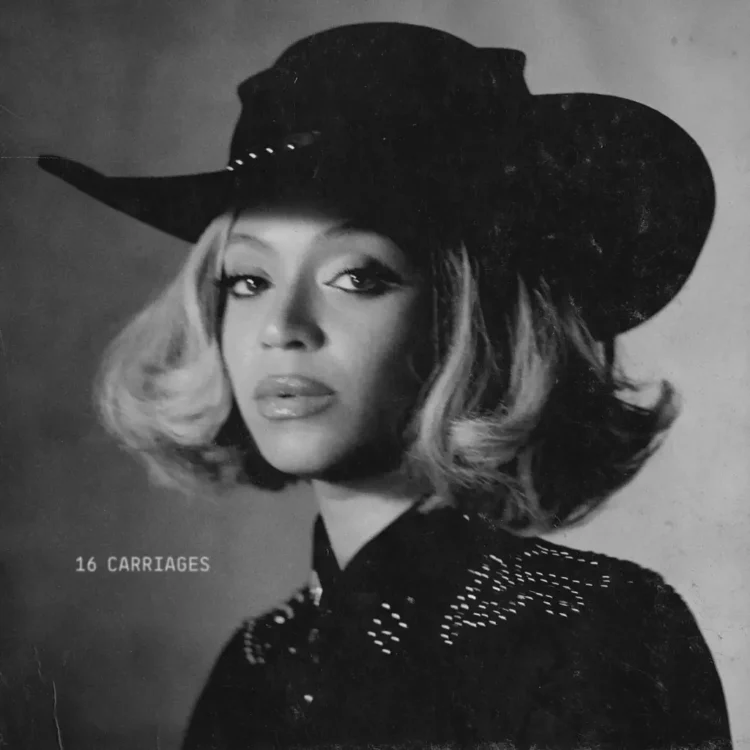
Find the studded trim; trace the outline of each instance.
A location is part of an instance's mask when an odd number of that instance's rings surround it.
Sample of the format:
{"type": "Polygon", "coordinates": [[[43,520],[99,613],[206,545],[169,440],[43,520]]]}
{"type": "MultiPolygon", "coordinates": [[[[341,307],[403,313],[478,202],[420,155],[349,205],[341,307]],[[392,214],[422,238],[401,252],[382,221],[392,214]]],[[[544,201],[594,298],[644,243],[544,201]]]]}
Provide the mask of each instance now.
{"type": "Polygon", "coordinates": [[[243,624],[243,643],[246,660],[252,665],[265,664],[271,653],[280,648],[285,648],[288,652],[293,654],[297,652],[301,635],[304,635],[304,623],[300,623],[302,629],[293,627],[292,620],[305,621],[300,616],[304,609],[308,609],[314,601],[310,586],[301,588],[288,602],[269,612],[256,617],[246,619],[243,624]]]}
{"type": "MultiPolygon", "coordinates": [[[[612,584],[610,559],[598,554],[572,550],[541,540],[530,540],[520,550],[507,555],[483,554],[474,566],[466,571],[465,581],[439,620],[439,637],[445,646],[453,646],[465,639],[478,636],[481,632],[500,627],[529,610],[564,620],[580,617],[587,609],[595,592],[609,588],[612,584]]],[[[323,592],[318,576],[312,571],[309,582],[285,604],[257,618],[248,619],[244,624],[244,652],[249,664],[265,664],[275,651],[286,651],[292,654],[308,649],[316,640],[317,630],[313,625],[323,592]]],[[[413,627],[420,593],[416,592],[400,601],[379,601],[370,617],[363,620],[364,631],[373,645],[385,656],[392,657],[403,649],[407,635],[413,627]]],[[[621,583],[633,583],[626,577],[617,575],[621,583]]]]}
{"type": "Polygon", "coordinates": [[[373,643],[386,655],[390,656],[402,648],[404,636],[409,629],[415,602],[414,597],[407,596],[400,612],[389,603],[382,601],[380,605],[381,611],[371,618],[371,628],[366,631],[373,643]]]}
{"type": "Polygon", "coordinates": [[[449,606],[451,610],[444,615],[440,636],[445,645],[453,645],[463,631],[498,626],[517,616],[523,608],[533,607],[548,615],[564,618],[577,617],[586,607],[586,592],[590,589],[604,589],[610,585],[610,575],[598,572],[599,561],[590,555],[583,556],[537,541],[532,547],[505,559],[493,554],[485,554],[476,568],[468,570],[467,583],[449,606]],[[569,565],[550,564],[553,557],[569,560],[569,565]],[[567,575],[559,571],[570,568],[567,575]]]}
{"type": "Polygon", "coordinates": [[[246,151],[240,156],[232,159],[226,167],[225,171],[235,171],[248,166],[259,159],[281,154],[311,145],[319,139],[321,132],[316,130],[306,132],[294,133],[286,136],[282,141],[259,146],[246,151]]]}

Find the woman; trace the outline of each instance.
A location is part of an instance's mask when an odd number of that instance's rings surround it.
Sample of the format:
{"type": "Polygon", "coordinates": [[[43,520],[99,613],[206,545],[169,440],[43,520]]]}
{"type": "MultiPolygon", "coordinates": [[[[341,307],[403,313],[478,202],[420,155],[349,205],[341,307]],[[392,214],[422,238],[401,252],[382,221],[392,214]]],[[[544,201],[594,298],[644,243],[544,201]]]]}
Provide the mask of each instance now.
{"type": "Polygon", "coordinates": [[[168,178],[108,178],[66,159],[43,157],[42,166],[105,203],[195,244],[179,277],[123,331],[108,354],[99,388],[105,423],[162,480],[187,487],[248,484],[277,490],[294,481],[309,481],[319,504],[310,581],[278,608],[241,625],[222,652],[196,704],[183,748],[299,747],[725,748],[730,742],[722,688],[710,653],[688,608],[659,575],[627,562],[538,540],[534,534],[583,520],[638,471],[674,418],[674,393],[664,384],[655,404],[638,403],[639,391],[615,366],[614,337],[656,313],[675,295],[691,271],[711,223],[714,201],[711,173],[698,146],[676,124],[652,109],[620,98],[580,94],[532,96],[525,87],[521,52],[478,48],[443,32],[402,24],[365,24],[333,29],[302,40],[240,87],[242,110],[225,170],[168,178]]]}

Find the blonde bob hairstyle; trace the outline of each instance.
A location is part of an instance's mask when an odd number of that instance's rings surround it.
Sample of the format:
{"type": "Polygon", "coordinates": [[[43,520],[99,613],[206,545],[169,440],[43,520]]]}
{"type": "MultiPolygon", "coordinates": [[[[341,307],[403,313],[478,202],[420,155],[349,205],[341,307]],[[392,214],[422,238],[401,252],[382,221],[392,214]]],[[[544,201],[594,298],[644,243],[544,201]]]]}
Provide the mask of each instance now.
{"type": "MultiPolygon", "coordinates": [[[[477,512],[510,530],[538,532],[579,522],[636,474],[676,415],[675,393],[664,381],[655,402],[648,406],[635,405],[642,386],[627,380],[615,365],[613,349],[593,339],[565,287],[511,273],[499,287],[496,275],[490,278],[468,248],[469,239],[431,239],[429,267],[434,293],[435,359],[405,431],[404,467],[447,501],[477,512]]],[[[219,345],[223,297],[215,282],[219,261],[234,217],[228,213],[213,221],[193,248],[181,270],[171,284],[127,325],[107,350],[97,381],[96,398],[104,426],[130,451],[144,461],[155,481],[191,492],[207,487],[228,488],[243,483],[277,491],[297,479],[279,472],[261,457],[235,406],[219,345]]],[[[496,227],[479,244],[500,242],[496,227]]]]}

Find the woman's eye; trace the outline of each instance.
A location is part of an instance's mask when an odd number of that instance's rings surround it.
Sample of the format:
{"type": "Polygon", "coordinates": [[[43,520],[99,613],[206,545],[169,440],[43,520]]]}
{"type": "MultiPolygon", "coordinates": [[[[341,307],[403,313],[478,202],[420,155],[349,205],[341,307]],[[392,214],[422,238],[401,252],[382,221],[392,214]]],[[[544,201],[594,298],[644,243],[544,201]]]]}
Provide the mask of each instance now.
{"type": "Polygon", "coordinates": [[[384,266],[377,264],[371,264],[363,267],[346,269],[337,275],[328,285],[346,292],[373,295],[384,293],[387,289],[398,285],[400,281],[396,275],[384,266]]]}
{"type": "Polygon", "coordinates": [[[217,281],[217,285],[227,290],[229,294],[236,298],[255,297],[263,291],[267,289],[270,285],[267,279],[259,276],[246,274],[248,275],[234,275],[224,276],[217,281]]]}
{"type": "MultiPolygon", "coordinates": [[[[395,273],[380,263],[370,263],[360,267],[345,269],[339,273],[326,285],[348,293],[375,296],[385,293],[388,289],[398,285],[402,282],[395,273]]],[[[225,291],[234,298],[252,298],[260,295],[272,286],[271,282],[265,277],[253,274],[236,274],[223,276],[214,283],[225,291]]]]}

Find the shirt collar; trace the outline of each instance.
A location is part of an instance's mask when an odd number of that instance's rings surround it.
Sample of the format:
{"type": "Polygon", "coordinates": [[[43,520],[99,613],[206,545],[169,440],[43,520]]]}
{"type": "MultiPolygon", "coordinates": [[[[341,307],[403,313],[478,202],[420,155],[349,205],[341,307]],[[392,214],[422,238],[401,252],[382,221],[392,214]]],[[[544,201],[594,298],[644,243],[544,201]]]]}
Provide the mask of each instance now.
{"type": "Polygon", "coordinates": [[[313,531],[312,578],[320,596],[325,597],[328,605],[334,608],[364,594],[390,596],[431,595],[438,596],[449,588],[452,580],[465,571],[484,550],[487,541],[478,521],[452,507],[441,507],[425,512],[416,504],[399,516],[364,545],[341,571],[332,548],[324,522],[320,514],[316,518],[313,531]]]}

